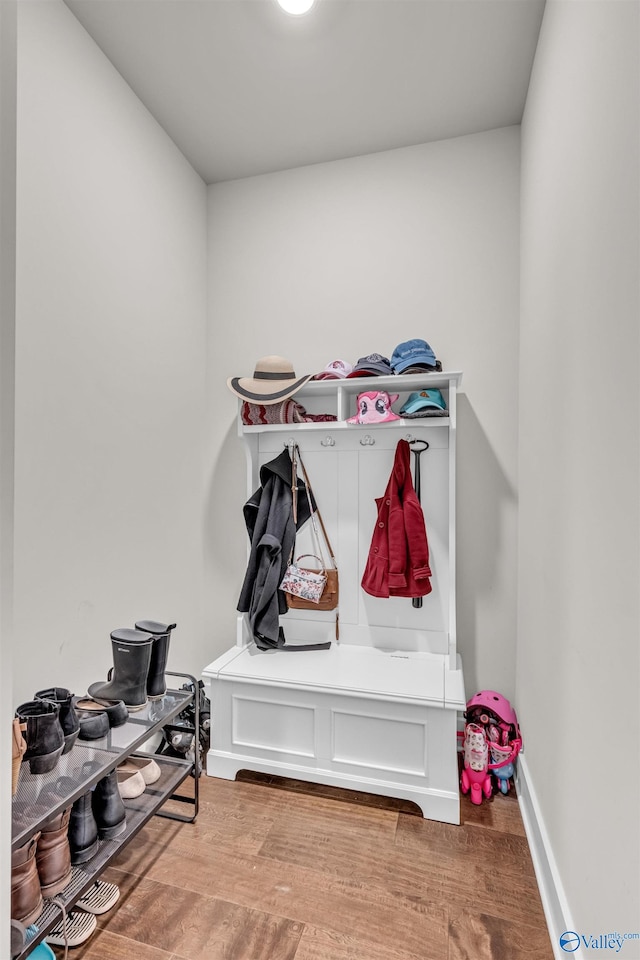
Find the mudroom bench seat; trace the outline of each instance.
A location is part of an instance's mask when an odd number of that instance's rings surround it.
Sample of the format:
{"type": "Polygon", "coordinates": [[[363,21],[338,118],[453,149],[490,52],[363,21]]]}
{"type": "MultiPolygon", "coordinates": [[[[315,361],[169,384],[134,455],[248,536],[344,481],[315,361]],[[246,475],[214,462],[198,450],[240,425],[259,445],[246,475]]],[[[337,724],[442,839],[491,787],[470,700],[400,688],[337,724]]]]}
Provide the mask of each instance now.
{"type": "Polygon", "coordinates": [[[458,773],[456,755],[457,716],[464,708],[464,686],[461,666],[450,670],[448,656],[335,643],[329,651],[260,651],[252,644],[230,649],[205,669],[203,675],[214,710],[213,740],[207,763],[207,774],[233,780],[241,768],[409,800],[417,803],[426,818],[459,823],[458,773]]]}

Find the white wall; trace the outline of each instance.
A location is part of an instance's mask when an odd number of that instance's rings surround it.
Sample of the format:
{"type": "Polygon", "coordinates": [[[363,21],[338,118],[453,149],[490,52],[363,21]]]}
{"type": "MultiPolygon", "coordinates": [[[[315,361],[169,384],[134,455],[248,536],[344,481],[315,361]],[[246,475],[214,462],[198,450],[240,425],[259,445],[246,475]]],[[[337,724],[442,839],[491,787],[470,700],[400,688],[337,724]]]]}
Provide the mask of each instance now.
{"type": "Polygon", "coordinates": [[[18,83],[18,166],[15,571],[15,703],[31,698],[35,690],[55,683],[81,694],[90,682],[104,678],[111,661],[110,630],[144,618],[177,620],[169,666],[198,673],[207,659],[202,623],[202,525],[206,295],[206,186],[60,0],[19,4],[18,83]]]}
{"type": "MultiPolygon", "coordinates": [[[[520,522],[517,702],[525,737],[526,761],[576,932],[640,931],[639,629],[639,300],[638,3],[548,1],[522,127],[522,306],[520,364],[520,522]]],[[[635,960],[640,954],[628,944],[619,955],[635,960]]]]}
{"type": "Polygon", "coordinates": [[[59,0],[21,5],[19,61],[18,325],[17,329],[14,703],[51,683],[82,689],[109,666],[108,630],[146,616],[178,620],[170,665],[196,671],[230,644],[245,558],[243,449],[235,434],[235,401],[224,385],[227,376],[251,374],[256,358],[272,352],[291,357],[299,373],[315,371],[337,356],[351,360],[375,350],[389,355],[398,341],[417,335],[429,340],[446,367],[464,370],[459,436],[459,636],[469,693],[488,684],[513,697],[516,575],[520,595],[517,702],[526,737],[526,758],[576,926],[638,929],[638,768],[632,762],[638,739],[638,258],[637,3],[548,2],[523,129],[522,196],[522,343],[518,343],[519,130],[513,128],[209,187],[209,258],[204,185],[59,0]],[[516,552],[518,426],[520,431],[520,552],[516,552]],[[210,281],[209,332],[206,345],[206,274],[210,281]],[[598,714],[614,718],[613,730],[596,723],[598,714]],[[552,717],[555,742],[539,716],[552,717]]]}
{"type": "MultiPolygon", "coordinates": [[[[15,170],[16,127],[16,2],[2,2],[0,6],[0,729],[2,733],[0,740],[0,840],[0,864],[10,864],[11,811],[10,776],[4,774],[10,770],[10,732],[13,713],[12,674],[13,648],[13,577],[14,429],[15,305],[15,226],[16,215],[15,170]]],[[[9,956],[10,869],[1,869],[0,874],[0,957],[9,956]]]]}
{"type": "Polygon", "coordinates": [[[459,409],[459,589],[458,638],[469,692],[489,684],[513,696],[515,673],[515,611],[519,205],[519,128],[511,127],[471,136],[216,185],[209,187],[209,351],[210,453],[206,575],[212,612],[219,625],[211,647],[211,660],[233,641],[235,608],[246,560],[246,536],[240,511],[245,498],[244,452],[235,432],[236,403],[225,382],[227,377],[252,375],[256,358],[278,353],[292,360],[298,374],[317,372],[337,356],[351,361],[375,351],[390,357],[396,344],[414,336],[428,340],[446,368],[464,370],[463,391],[459,409]]]}

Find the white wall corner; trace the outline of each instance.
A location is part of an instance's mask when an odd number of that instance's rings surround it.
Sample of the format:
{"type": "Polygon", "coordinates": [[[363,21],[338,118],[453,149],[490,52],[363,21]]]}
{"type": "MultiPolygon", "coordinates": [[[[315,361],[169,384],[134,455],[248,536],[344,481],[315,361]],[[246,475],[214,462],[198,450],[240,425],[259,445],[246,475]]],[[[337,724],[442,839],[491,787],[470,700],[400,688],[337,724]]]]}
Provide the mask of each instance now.
{"type": "Polygon", "coordinates": [[[6,774],[9,769],[10,724],[13,717],[12,663],[13,589],[14,422],[15,322],[16,141],[16,115],[17,9],[14,0],[0,2],[0,728],[3,732],[0,743],[0,862],[3,866],[0,876],[0,957],[9,957],[10,870],[3,867],[10,859],[12,798],[9,787],[10,779],[6,774]]]}
{"type": "Polygon", "coordinates": [[[531,775],[524,751],[519,756],[516,772],[515,783],[523,822],[530,850],[555,959],[564,960],[569,956],[575,960],[586,960],[582,947],[575,951],[569,952],[560,947],[560,937],[567,932],[575,932],[571,914],[549,838],[541,812],[531,775]]]}

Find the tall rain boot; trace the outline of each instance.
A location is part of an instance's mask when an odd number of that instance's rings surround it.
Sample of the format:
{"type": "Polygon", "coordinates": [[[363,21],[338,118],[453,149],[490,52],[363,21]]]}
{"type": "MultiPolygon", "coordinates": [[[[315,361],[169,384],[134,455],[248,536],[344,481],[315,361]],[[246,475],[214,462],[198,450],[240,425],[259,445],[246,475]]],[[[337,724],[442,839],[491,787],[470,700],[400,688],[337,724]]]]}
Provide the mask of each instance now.
{"type": "Polygon", "coordinates": [[[72,748],[78,736],[80,727],[76,713],[73,706],[73,694],[66,688],[54,687],[39,691],[34,694],[34,700],[47,700],[59,705],[59,719],[64,737],[63,755],[67,754],[72,748]]]}
{"type": "Polygon", "coordinates": [[[147,704],[147,680],[154,638],[150,634],[129,628],[120,628],[111,632],[112,650],[114,666],[108,682],[97,682],[90,685],[88,689],[89,696],[98,700],[103,699],[114,701],[123,701],[129,711],[137,711],[147,704]]]}
{"type": "Polygon", "coordinates": [[[57,703],[43,700],[36,700],[23,703],[16,710],[16,715],[22,724],[26,724],[25,738],[27,747],[23,760],[29,761],[31,774],[37,774],[47,773],[54,769],[63,751],[65,743],[63,731],[59,719],[59,707],[57,703]]]}
{"type": "Polygon", "coordinates": [[[171,631],[176,628],[176,624],[165,624],[149,620],[135,622],[136,629],[153,635],[154,639],[147,683],[147,695],[150,700],[161,699],[166,693],[167,687],[164,673],[167,664],[171,631]]]}

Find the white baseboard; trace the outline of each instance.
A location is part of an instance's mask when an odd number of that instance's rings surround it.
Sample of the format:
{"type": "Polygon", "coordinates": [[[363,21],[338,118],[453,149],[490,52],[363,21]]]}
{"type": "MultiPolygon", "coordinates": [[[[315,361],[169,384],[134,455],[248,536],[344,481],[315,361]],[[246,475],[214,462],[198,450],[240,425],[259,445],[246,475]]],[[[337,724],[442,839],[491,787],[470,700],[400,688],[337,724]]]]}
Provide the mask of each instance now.
{"type": "Polygon", "coordinates": [[[524,752],[519,755],[517,766],[516,787],[521,813],[537,879],[546,920],[554,953],[555,960],[586,960],[582,947],[574,952],[567,952],[560,947],[560,936],[567,931],[575,931],[569,908],[548,836],[540,810],[530,772],[524,752]]]}

